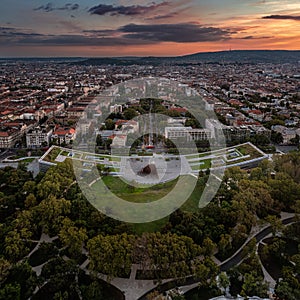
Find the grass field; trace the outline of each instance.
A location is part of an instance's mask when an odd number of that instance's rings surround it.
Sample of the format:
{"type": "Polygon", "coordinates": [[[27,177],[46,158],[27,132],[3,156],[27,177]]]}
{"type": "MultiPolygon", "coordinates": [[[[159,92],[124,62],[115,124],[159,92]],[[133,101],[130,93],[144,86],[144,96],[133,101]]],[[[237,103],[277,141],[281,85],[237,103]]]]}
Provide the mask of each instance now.
{"type": "Polygon", "coordinates": [[[57,156],[60,154],[61,150],[62,149],[58,148],[54,147],[55,148],[52,148],[50,152],[45,156],[47,157],[44,157],[44,160],[50,162],[54,162],[57,156]]]}
{"type": "MultiPolygon", "coordinates": [[[[154,201],[158,200],[168,194],[174,187],[176,185],[177,179],[169,182],[163,183],[158,184],[147,188],[143,188],[135,187],[126,183],[118,177],[108,176],[104,176],[102,179],[106,186],[117,196],[127,201],[137,203],[145,203],[154,201]]],[[[97,189],[97,183],[93,184],[93,189],[97,189]]]]}
{"type": "Polygon", "coordinates": [[[136,224],[132,224],[133,229],[136,234],[140,235],[145,232],[157,232],[161,230],[168,222],[169,220],[169,216],[166,217],[152,222],[136,224]]]}
{"type": "Polygon", "coordinates": [[[208,160],[201,160],[200,163],[202,164],[198,165],[195,165],[191,166],[192,170],[205,170],[210,168],[211,166],[211,159],[206,159],[208,160]]]}
{"type": "MultiPolygon", "coordinates": [[[[144,188],[134,187],[123,182],[120,178],[111,176],[104,176],[102,179],[106,186],[105,188],[99,181],[92,185],[92,193],[95,193],[99,195],[103,195],[107,194],[107,188],[117,196],[129,202],[140,203],[146,203],[153,202],[162,198],[170,193],[174,188],[178,180],[181,180],[181,177],[172,181],[165,183],[158,184],[153,186],[144,188]]],[[[132,227],[135,233],[140,234],[144,232],[155,232],[160,230],[168,223],[169,215],[159,220],[146,223],[136,224],[132,224],[132,227]]],[[[198,210],[199,196],[201,193],[201,189],[202,183],[198,186],[198,184],[187,202],[184,206],[186,210],[194,211],[198,210]]],[[[184,180],[181,184],[182,189],[181,189],[175,193],[180,199],[184,199],[185,189],[189,187],[186,184],[184,180]]],[[[189,176],[185,178],[193,178],[189,176]]],[[[149,215],[153,212],[149,211],[149,215]]],[[[183,175],[182,179],[186,177],[183,175]]],[[[109,199],[107,203],[110,203],[109,199]]]]}

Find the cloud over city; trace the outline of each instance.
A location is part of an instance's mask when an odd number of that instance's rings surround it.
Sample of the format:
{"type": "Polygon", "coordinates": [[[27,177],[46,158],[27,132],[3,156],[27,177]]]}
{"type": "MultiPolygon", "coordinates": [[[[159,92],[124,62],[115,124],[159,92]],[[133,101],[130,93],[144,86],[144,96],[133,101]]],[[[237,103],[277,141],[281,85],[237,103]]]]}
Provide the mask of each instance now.
{"type": "Polygon", "coordinates": [[[36,8],[34,8],[34,11],[39,11],[50,12],[54,11],[59,10],[73,11],[79,9],[79,4],[75,3],[76,4],[68,3],[63,6],[56,6],[52,3],[50,2],[48,3],[40,6],[36,8]]]}
{"type": "Polygon", "coordinates": [[[262,17],[263,19],[267,19],[284,20],[289,20],[300,21],[300,16],[288,15],[271,15],[262,17]]]}
{"type": "Polygon", "coordinates": [[[158,4],[154,3],[148,6],[142,5],[138,5],[122,6],[124,5],[117,6],[104,4],[100,4],[89,9],[89,13],[96,15],[101,15],[99,16],[106,15],[114,16],[121,15],[130,16],[143,15],[151,13],[159,9],[160,8],[170,6],[170,2],[163,2],[158,4]]]}

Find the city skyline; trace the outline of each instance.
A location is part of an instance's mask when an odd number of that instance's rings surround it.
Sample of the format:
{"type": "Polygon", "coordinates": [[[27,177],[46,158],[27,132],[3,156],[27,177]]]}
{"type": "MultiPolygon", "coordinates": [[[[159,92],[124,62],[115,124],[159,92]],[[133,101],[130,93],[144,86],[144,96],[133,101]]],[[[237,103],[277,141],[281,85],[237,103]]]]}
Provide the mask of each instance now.
{"type": "Polygon", "coordinates": [[[1,39],[0,57],[20,56],[24,57],[41,56],[166,56],[190,54],[191,53],[231,50],[300,50],[299,34],[300,10],[298,1],[292,0],[279,1],[257,0],[242,1],[232,0],[222,1],[218,0],[204,1],[186,0],[164,1],[129,1],[125,0],[115,1],[102,0],[74,1],[46,1],[34,0],[29,3],[15,0],[3,0],[1,4],[0,41],[1,39]]]}

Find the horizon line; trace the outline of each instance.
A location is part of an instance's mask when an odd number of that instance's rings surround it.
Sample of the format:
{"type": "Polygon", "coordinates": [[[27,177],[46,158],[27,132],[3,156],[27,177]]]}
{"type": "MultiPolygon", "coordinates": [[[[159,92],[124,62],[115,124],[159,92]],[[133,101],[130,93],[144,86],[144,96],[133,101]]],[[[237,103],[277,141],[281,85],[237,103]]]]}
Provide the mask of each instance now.
{"type": "Polygon", "coordinates": [[[137,58],[147,58],[151,57],[156,58],[172,58],[188,56],[196,54],[207,53],[214,53],[231,52],[244,51],[248,51],[253,52],[258,51],[262,52],[263,51],[270,51],[276,52],[274,51],[287,52],[299,52],[300,50],[300,49],[296,50],[282,49],[227,49],[229,50],[209,51],[202,51],[190,53],[179,55],[172,55],[170,56],[166,55],[156,56],[146,55],[148,56],[143,55],[139,56],[140,55],[136,55],[114,56],[0,56],[0,59],[23,59],[46,58],[44,59],[51,58],[55,59],[66,58],[119,58],[128,58],[132,57],[137,58]]]}

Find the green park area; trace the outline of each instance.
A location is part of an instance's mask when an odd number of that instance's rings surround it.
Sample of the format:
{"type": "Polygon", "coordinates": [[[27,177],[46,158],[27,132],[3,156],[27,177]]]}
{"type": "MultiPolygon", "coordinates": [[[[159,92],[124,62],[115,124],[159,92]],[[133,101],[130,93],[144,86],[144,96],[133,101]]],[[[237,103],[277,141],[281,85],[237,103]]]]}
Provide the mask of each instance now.
{"type": "Polygon", "coordinates": [[[222,149],[214,151],[191,155],[187,155],[186,157],[193,171],[201,170],[205,170],[213,167],[229,166],[242,163],[246,163],[248,161],[256,159],[262,159],[265,155],[250,143],[246,143],[238,146],[225,149],[222,149]]]}
{"type": "MultiPolygon", "coordinates": [[[[136,187],[132,185],[128,184],[119,177],[109,176],[103,176],[102,179],[108,189],[112,192],[117,196],[127,201],[137,203],[145,203],[154,201],[158,200],[168,194],[174,187],[176,185],[177,179],[169,182],[163,183],[158,184],[150,187],[136,187]]],[[[98,193],[105,193],[105,190],[103,190],[102,186],[98,181],[91,186],[93,190],[98,193]]]]}
{"type": "MultiPolygon", "coordinates": [[[[103,176],[102,179],[106,187],[105,188],[98,180],[91,186],[92,192],[100,195],[104,195],[107,193],[106,188],[108,189],[117,196],[127,201],[135,203],[147,203],[157,201],[170,193],[174,188],[178,181],[178,178],[174,180],[149,187],[141,188],[128,184],[118,177],[110,176],[103,176]]],[[[208,178],[206,175],[198,179],[192,192],[181,208],[182,211],[193,213],[199,210],[200,195],[202,195],[204,189],[208,178]]],[[[165,218],[151,222],[139,224],[132,224],[134,232],[138,234],[141,234],[145,232],[152,232],[159,231],[169,222],[169,216],[165,217],[165,218]]],[[[188,179],[190,176],[184,176],[188,179]]]]}
{"type": "Polygon", "coordinates": [[[196,164],[191,166],[192,170],[205,170],[210,168],[211,166],[211,159],[207,159],[205,160],[201,160],[196,164]]]}
{"type": "Polygon", "coordinates": [[[119,162],[121,161],[121,157],[108,155],[92,154],[74,150],[70,149],[66,149],[61,147],[56,146],[52,146],[47,152],[43,158],[44,161],[49,162],[55,163],[58,156],[63,156],[71,158],[76,160],[91,161],[101,161],[105,159],[112,162],[119,162]]]}
{"type": "MultiPolygon", "coordinates": [[[[61,294],[69,295],[64,299],[78,299],[78,293],[85,299],[110,299],[107,295],[117,294],[111,299],[123,300],[121,291],[97,280],[105,273],[111,279],[129,277],[133,264],[139,266],[134,281],[148,279],[158,282],[167,278],[186,278],[192,276],[202,290],[211,289],[210,280],[216,285],[217,275],[222,276],[232,295],[257,295],[265,299],[268,288],[264,283],[259,257],[277,282],[275,292],[282,299],[292,300],[294,295],[299,295],[299,280],[294,276],[299,270],[299,227],[295,226],[288,231],[280,216],[282,212],[300,213],[299,202],[300,197],[299,152],[273,158],[273,162],[266,160],[258,167],[248,172],[237,167],[227,168],[221,184],[210,203],[199,209],[199,202],[204,188],[211,186],[207,172],[196,175],[179,176],[176,180],[143,189],[128,185],[119,178],[107,175],[102,176],[106,189],[99,188],[98,182],[85,186],[99,197],[99,206],[89,198],[76,180],[70,158],[60,162],[35,178],[21,166],[17,170],[9,167],[0,170],[1,202],[0,266],[1,270],[0,299],[62,299],[61,294]],[[161,219],[150,223],[133,224],[112,218],[108,211],[100,210],[100,206],[113,210],[117,207],[110,204],[111,199],[103,196],[110,191],[125,199],[126,204],[157,203],[160,198],[170,193],[173,207],[175,198],[188,200],[161,219]],[[274,238],[265,241],[265,246],[256,251],[259,240],[252,239],[243,247],[255,225],[268,226],[274,238]],[[224,262],[241,249],[244,256],[238,259],[239,268],[233,268],[224,262]],[[194,180],[195,187],[185,199],[188,183],[184,179],[194,180]],[[214,255],[222,263],[222,274],[214,259],[214,255]],[[42,273],[35,273],[36,268],[40,268],[42,273]],[[97,275],[87,277],[83,273],[97,275]],[[175,192],[174,185],[181,187],[175,192]],[[281,268],[275,269],[275,264],[281,268]]],[[[247,149],[240,148],[240,153],[247,149]]],[[[153,212],[147,210],[145,215],[153,212]]]]}

